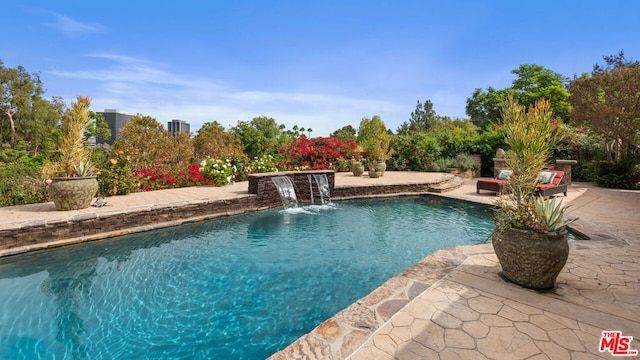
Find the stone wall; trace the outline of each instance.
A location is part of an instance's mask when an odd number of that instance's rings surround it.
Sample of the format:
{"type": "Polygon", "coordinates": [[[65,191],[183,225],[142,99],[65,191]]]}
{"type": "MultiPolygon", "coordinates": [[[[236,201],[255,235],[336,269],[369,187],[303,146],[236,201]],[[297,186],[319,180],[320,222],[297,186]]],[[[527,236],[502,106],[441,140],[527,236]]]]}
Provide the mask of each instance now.
{"type": "Polygon", "coordinates": [[[427,193],[433,184],[397,184],[395,185],[378,185],[372,186],[350,187],[343,187],[335,188],[331,193],[333,198],[344,198],[363,197],[381,195],[408,194],[414,194],[427,193]]]}
{"type": "Polygon", "coordinates": [[[5,256],[12,253],[7,249],[20,249],[15,252],[22,252],[44,247],[60,245],[117,236],[133,232],[148,230],[165,225],[177,225],[186,220],[190,222],[255,210],[261,208],[253,195],[229,200],[203,201],[173,206],[148,207],[132,209],[106,214],[87,213],[76,216],[67,220],[46,221],[42,220],[24,224],[17,228],[0,230],[0,250],[5,256]]]}
{"type": "Polygon", "coordinates": [[[311,183],[313,187],[313,197],[316,201],[320,199],[317,185],[312,175],[318,174],[322,174],[326,175],[329,187],[330,193],[333,197],[335,185],[335,172],[331,170],[314,170],[316,171],[294,172],[278,172],[254,174],[250,174],[248,178],[249,184],[248,190],[250,194],[255,194],[257,197],[257,202],[262,206],[275,206],[282,203],[277,189],[272,180],[274,176],[288,176],[291,180],[294,187],[298,202],[311,202],[311,192],[309,178],[311,174],[311,183]]]}

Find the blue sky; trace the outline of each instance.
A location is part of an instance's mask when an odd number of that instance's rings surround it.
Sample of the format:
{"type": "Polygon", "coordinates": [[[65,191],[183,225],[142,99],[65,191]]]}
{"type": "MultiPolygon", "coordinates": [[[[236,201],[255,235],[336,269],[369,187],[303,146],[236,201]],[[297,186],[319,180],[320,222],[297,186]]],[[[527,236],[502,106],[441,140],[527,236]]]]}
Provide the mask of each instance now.
{"type": "Polygon", "coordinates": [[[312,136],[327,135],[347,124],[357,127],[362,117],[380,116],[392,131],[409,118],[418,101],[431,100],[438,115],[465,117],[465,102],[475,88],[507,88],[514,78],[510,72],[521,64],[538,64],[566,76],[588,72],[606,56],[623,49],[628,59],[639,59],[640,39],[640,2],[632,1],[427,1],[380,1],[376,0],[278,1],[162,1],[24,1],[5,2],[2,7],[0,59],[8,67],[24,66],[29,72],[39,72],[48,96],[62,96],[69,104],[78,94],[92,98],[92,110],[115,109],[152,116],[164,124],[172,119],[186,119],[194,133],[204,122],[216,120],[227,128],[257,116],[269,116],[290,128],[295,125],[313,129],[312,136]]]}

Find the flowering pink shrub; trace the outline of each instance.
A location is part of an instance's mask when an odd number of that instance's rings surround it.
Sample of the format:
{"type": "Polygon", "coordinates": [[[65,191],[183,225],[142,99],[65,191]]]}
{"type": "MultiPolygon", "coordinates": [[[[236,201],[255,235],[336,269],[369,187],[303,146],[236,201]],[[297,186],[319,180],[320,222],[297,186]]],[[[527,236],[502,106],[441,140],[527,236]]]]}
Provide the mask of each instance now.
{"type": "Polygon", "coordinates": [[[290,142],[286,147],[280,149],[282,159],[279,164],[280,167],[291,170],[311,169],[314,170],[324,170],[329,169],[341,171],[346,171],[346,160],[350,159],[356,156],[358,147],[357,143],[350,141],[341,141],[334,136],[326,137],[307,138],[303,135],[290,142]]]}
{"type": "Polygon", "coordinates": [[[147,191],[184,187],[213,184],[213,182],[200,174],[199,168],[199,164],[191,164],[186,171],[180,171],[170,168],[165,168],[158,166],[150,167],[139,169],[134,172],[134,176],[138,181],[140,190],[147,191]]]}

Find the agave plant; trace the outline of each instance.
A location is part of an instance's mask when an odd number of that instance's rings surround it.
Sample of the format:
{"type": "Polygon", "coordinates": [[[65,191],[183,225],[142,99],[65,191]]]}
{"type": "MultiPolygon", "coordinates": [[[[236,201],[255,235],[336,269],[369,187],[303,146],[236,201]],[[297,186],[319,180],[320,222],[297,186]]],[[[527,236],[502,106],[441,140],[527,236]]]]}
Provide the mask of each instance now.
{"type": "Polygon", "coordinates": [[[77,177],[85,177],[89,176],[94,175],[95,165],[90,161],[81,161],[77,164],[73,164],[74,170],[75,172],[77,177]]]}
{"type": "Polygon", "coordinates": [[[562,206],[562,200],[556,203],[556,198],[545,198],[540,196],[535,198],[534,203],[536,212],[542,223],[542,225],[547,232],[558,232],[565,228],[568,223],[577,220],[573,219],[570,221],[564,221],[565,210],[569,207],[562,206]]]}

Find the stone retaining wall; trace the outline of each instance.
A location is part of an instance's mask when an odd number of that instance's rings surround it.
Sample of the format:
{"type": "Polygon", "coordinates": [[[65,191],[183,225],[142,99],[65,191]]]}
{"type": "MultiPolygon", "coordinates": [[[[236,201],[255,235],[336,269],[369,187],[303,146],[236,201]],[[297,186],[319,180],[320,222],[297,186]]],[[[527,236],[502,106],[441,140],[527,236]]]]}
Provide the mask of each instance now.
{"type": "Polygon", "coordinates": [[[358,187],[335,187],[331,193],[332,198],[342,198],[363,197],[379,195],[389,195],[405,193],[415,193],[413,194],[427,193],[433,184],[428,184],[425,183],[421,184],[407,184],[385,185],[364,186],[358,187]]]}
{"type": "Polygon", "coordinates": [[[292,181],[298,201],[299,202],[311,202],[311,197],[310,184],[308,175],[311,175],[311,184],[313,187],[313,196],[316,200],[320,198],[317,186],[313,177],[315,174],[326,175],[331,196],[334,196],[335,180],[335,172],[331,170],[314,170],[316,171],[294,172],[295,171],[251,174],[248,176],[249,186],[248,193],[257,195],[257,202],[264,206],[273,206],[281,203],[281,199],[276,187],[273,183],[272,178],[278,176],[288,176],[292,181]]]}
{"type": "Polygon", "coordinates": [[[69,219],[62,219],[50,221],[41,220],[23,224],[17,228],[0,230],[0,250],[2,254],[7,255],[48,247],[48,244],[59,245],[111,237],[129,233],[133,229],[145,230],[182,220],[199,218],[203,219],[255,210],[261,208],[255,196],[246,196],[229,200],[207,201],[194,202],[183,204],[157,207],[153,206],[136,208],[105,214],[88,213],[78,215],[69,219]],[[10,249],[17,249],[13,253],[10,249]]]}

